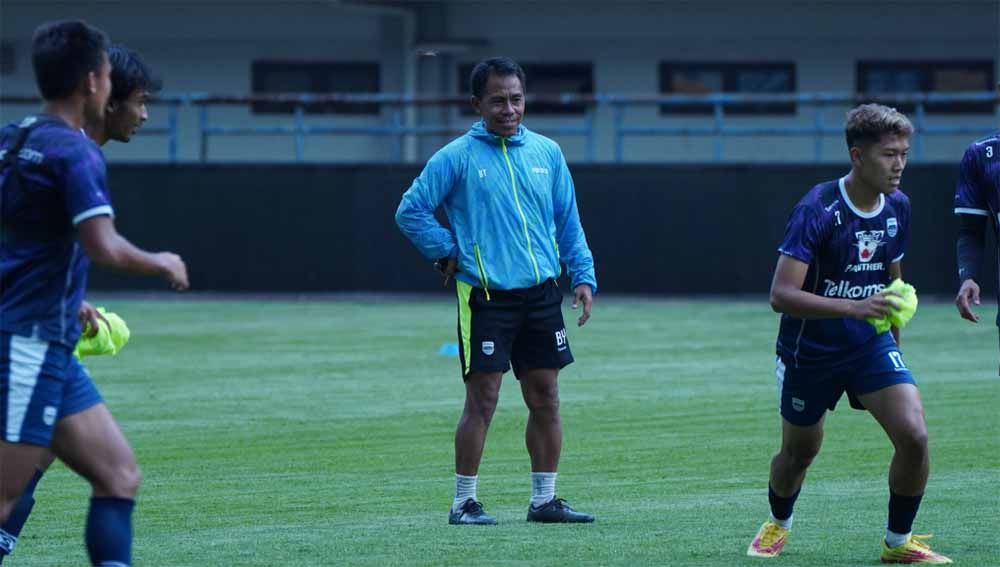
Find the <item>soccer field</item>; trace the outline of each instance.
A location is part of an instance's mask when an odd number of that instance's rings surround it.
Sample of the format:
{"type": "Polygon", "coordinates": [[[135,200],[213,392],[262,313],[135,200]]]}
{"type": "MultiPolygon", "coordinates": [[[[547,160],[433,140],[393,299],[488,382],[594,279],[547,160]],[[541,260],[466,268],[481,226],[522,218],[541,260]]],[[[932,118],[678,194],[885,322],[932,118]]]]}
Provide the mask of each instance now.
{"type": "MultiPolygon", "coordinates": [[[[480,471],[479,495],[499,526],[448,526],[445,520],[453,494],[453,434],[464,396],[457,360],[436,354],[441,344],[456,342],[454,301],[314,302],[123,300],[107,297],[94,302],[122,315],[132,328],[132,342],[119,357],[87,359],[87,366],[136,450],[144,475],[135,518],[135,564],[152,566],[475,565],[874,565],[884,531],[888,492],[886,474],[892,447],[873,419],[842,404],[828,419],[825,446],[806,479],[789,545],[776,561],[745,558],[745,548],[767,514],[767,465],[779,442],[773,347],[778,321],[765,302],[727,302],[598,300],[590,324],[568,329],[576,361],[560,375],[565,441],[557,489],[571,504],[598,517],[593,525],[537,525],[524,522],[530,493],[529,464],[523,441],[526,412],[513,376],[507,374],[480,471]]],[[[924,304],[903,336],[903,354],[922,388],[931,437],[932,474],[914,532],[935,534],[935,548],[968,566],[1000,565],[1000,383],[992,308],[977,326],[961,321],[949,304],[924,304]]],[[[7,566],[59,566],[87,564],[82,535],[88,490],[85,482],[57,464],[39,485],[35,510],[7,566]]]]}

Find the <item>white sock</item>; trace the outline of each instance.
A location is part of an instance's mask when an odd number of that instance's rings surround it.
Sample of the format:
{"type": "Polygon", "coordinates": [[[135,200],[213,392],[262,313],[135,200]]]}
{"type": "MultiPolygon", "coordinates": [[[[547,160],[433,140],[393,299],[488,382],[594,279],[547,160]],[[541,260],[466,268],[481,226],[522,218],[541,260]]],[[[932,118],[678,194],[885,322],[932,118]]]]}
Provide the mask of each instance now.
{"type": "Polygon", "coordinates": [[[530,505],[536,507],[540,506],[555,498],[556,493],[555,489],[557,472],[531,472],[532,488],[532,493],[530,505]]]}
{"type": "Polygon", "coordinates": [[[791,529],[793,523],[794,513],[786,519],[780,520],[774,517],[773,514],[770,514],[770,519],[784,529],[791,529]]]}
{"type": "Polygon", "coordinates": [[[467,476],[456,474],[456,482],[455,497],[452,508],[453,511],[458,511],[468,499],[477,500],[476,490],[477,488],[478,475],[472,476],[467,476]]]}
{"type": "Polygon", "coordinates": [[[904,534],[897,533],[887,529],[886,534],[885,540],[887,545],[891,548],[899,546],[907,542],[909,539],[912,532],[904,534]]]}

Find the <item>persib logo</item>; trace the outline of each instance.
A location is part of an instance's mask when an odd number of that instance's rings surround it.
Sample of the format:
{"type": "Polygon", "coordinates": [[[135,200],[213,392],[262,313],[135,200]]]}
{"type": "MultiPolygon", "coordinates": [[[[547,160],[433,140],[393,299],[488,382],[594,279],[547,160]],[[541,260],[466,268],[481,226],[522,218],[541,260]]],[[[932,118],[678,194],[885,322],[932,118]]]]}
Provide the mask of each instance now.
{"type": "Polygon", "coordinates": [[[881,240],[886,231],[878,230],[872,231],[859,231],[855,233],[857,240],[856,245],[858,248],[860,261],[866,263],[870,261],[879,247],[886,243],[881,240]]]}

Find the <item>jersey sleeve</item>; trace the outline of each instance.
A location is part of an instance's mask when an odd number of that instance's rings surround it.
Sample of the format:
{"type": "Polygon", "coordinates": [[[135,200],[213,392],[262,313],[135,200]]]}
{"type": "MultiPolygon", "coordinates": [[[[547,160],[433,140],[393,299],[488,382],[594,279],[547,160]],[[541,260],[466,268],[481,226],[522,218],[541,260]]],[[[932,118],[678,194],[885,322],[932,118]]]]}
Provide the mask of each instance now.
{"type": "Polygon", "coordinates": [[[67,213],[74,226],[90,218],[103,215],[114,216],[107,185],[106,165],[102,155],[97,151],[83,151],[80,158],[64,162],[64,168],[65,204],[67,213]]]}
{"type": "Polygon", "coordinates": [[[968,147],[961,162],[959,180],[956,186],[954,202],[954,214],[969,214],[985,216],[989,216],[989,211],[986,188],[983,182],[978,153],[982,149],[976,143],[968,147]]]}
{"type": "Polygon", "coordinates": [[[780,253],[794,258],[806,263],[811,263],[820,246],[823,232],[823,223],[822,218],[814,207],[800,203],[794,209],[786,226],[784,238],[778,249],[780,253]]]}

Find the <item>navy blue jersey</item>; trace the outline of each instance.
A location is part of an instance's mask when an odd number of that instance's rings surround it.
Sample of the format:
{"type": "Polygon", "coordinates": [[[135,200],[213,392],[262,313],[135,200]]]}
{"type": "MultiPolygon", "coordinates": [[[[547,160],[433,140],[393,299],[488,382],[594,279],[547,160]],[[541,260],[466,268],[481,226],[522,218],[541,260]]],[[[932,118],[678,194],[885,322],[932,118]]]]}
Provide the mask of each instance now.
{"type": "Polygon", "coordinates": [[[956,214],[969,214],[986,216],[992,219],[991,224],[996,231],[998,219],[997,215],[1000,210],[1000,133],[977,141],[968,146],[963,157],[960,168],[960,177],[956,187],[954,205],[956,214]]]}
{"type": "MultiPolygon", "coordinates": [[[[72,347],[81,335],[77,315],[84,294],[89,259],[79,245],[75,226],[81,222],[98,215],[113,215],[106,182],[106,164],[99,147],[82,133],[56,116],[39,115],[25,119],[22,125],[34,123],[17,157],[16,167],[7,167],[0,171],[0,292],[0,330],[18,335],[59,342],[72,347]]],[[[4,152],[13,145],[18,129],[16,124],[0,130],[0,152],[4,152]]]]}
{"type": "MultiPolygon", "coordinates": [[[[973,142],[966,150],[961,163],[959,180],[956,186],[954,202],[954,210],[956,214],[982,215],[988,218],[996,236],[1000,239],[1000,174],[1000,132],[991,136],[973,142]]],[[[1000,326],[1000,312],[995,322],[1000,326]]],[[[1000,302],[1000,288],[996,299],[1000,302]]],[[[995,260],[1000,267],[1000,256],[995,260]]],[[[959,274],[960,279],[965,279],[964,274],[959,274]]]]}
{"type": "MultiPolygon", "coordinates": [[[[859,300],[881,292],[890,283],[889,266],[903,258],[908,238],[910,206],[908,197],[900,191],[880,196],[878,206],[871,212],[861,212],[849,199],[842,179],[819,184],[803,197],[793,210],[779,252],[809,264],[802,290],[822,296],[859,300]]],[[[874,327],[868,322],[847,318],[804,320],[786,314],[781,317],[776,353],[798,367],[829,365],[850,359],[876,336],[874,327]]]]}

